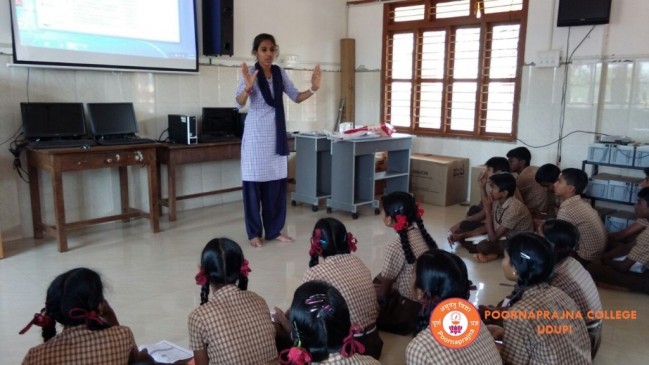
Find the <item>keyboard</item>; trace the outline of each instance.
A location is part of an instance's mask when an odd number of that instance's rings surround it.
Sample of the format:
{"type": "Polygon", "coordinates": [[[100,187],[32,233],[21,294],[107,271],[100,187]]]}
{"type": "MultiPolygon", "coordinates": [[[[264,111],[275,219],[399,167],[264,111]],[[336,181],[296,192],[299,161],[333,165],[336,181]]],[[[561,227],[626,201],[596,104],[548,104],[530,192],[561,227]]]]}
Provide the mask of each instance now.
{"type": "Polygon", "coordinates": [[[45,140],[29,142],[29,147],[36,149],[66,148],[73,148],[77,147],[86,148],[97,145],[95,141],[91,139],[77,139],[73,140],[45,140]]]}
{"type": "Polygon", "coordinates": [[[155,143],[155,141],[151,139],[145,138],[116,138],[112,139],[101,139],[96,142],[100,145],[108,146],[119,145],[138,144],[155,143]]]}
{"type": "Polygon", "coordinates": [[[198,142],[201,143],[206,143],[227,142],[241,142],[241,139],[235,136],[224,136],[206,135],[202,135],[198,137],[198,142]]]}

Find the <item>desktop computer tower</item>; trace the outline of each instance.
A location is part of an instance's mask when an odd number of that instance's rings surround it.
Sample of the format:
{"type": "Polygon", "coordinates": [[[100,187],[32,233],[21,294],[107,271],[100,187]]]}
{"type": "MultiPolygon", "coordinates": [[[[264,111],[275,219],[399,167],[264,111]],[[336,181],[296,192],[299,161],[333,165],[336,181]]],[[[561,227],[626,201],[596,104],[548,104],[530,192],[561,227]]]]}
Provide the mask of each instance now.
{"type": "Polygon", "coordinates": [[[198,143],[197,126],[197,119],[195,116],[179,115],[170,114],[168,117],[168,133],[170,142],[180,144],[184,144],[188,145],[198,143]]]}

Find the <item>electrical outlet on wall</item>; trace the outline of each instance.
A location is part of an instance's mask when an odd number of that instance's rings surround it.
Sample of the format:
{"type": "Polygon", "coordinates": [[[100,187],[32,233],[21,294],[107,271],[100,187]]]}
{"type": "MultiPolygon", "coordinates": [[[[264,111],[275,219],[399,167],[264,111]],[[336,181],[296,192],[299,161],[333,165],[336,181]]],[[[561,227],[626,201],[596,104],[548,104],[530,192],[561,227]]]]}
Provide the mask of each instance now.
{"type": "Polygon", "coordinates": [[[557,51],[539,51],[537,54],[537,58],[536,67],[558,67],[560,64],[560,51],[556,50],[557,51]]]}

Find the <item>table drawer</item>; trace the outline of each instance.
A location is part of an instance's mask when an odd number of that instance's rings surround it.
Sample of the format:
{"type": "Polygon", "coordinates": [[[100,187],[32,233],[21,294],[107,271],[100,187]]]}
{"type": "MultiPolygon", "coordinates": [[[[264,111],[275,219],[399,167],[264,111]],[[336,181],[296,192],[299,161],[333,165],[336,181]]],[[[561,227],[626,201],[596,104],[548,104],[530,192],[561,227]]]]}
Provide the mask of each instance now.
{"type": "Polygon", "coordinates": [[[72,154],[67,156],[61,160],[61,168],[65,171],[115,167],[133,165],[155,163],[155,154],[154,149],[134,149],[123,151],[104,151],[90,152],[82,154],[72,154]]]}

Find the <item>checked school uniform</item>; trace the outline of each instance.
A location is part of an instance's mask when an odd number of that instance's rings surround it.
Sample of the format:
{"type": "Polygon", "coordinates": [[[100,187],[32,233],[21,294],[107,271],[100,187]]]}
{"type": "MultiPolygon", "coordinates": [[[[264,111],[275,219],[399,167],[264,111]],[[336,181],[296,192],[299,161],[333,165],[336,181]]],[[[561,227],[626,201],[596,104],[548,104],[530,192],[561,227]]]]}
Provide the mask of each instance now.
{"type": "MultiPolygon", "coordinates": [[[[501,356],[505,365],[534,364],[556,364],[587,365],[592,363],[590,342],[584,320],[579,318],[567,319],[547,319],[543,318],[533,319],[503,318],[504,334],[501,356]],[[570,326],[572,333],[568,332],[557,334],[538,333],[538,327],[546,325],[557,326],[570,326]]],[[[512,305],[508,310],[527,313],[539,311],[546,311],[560,314],[566,312],[574,313],[579,309],[575,302],[563,291],[546,283],[543,283],[527,288],[520,300],[512,305]]]]}
{"type": "Polygon", "coordinates": [[[548,195],[545,188],[535,181],[535,176],[537,168],[529,166],[524,168],[516,180],[517,188],[521,193],[524,203],[532,214],[543,213],[547,213],[547,201],[548,195]]]}
{"type": "Polygon", "coordinates": [[[277,349],[275,343],[275,329],[270,317],[270,313],[265,300],[255,293],[248,291],[241,290],[234,285],[227,285],[213,293],[208,302],[193,310],[188,318],[189,338],[190,348],[194,351],[207,350],[210,365],[271,364],[277,364],[277,349]]]}
{"type": "Polygon", "coordinates": [[[136,345],[132,331],[128,327],[120,326],[114,326],[101,330],[90,330],[84,324],[74,327],[66,328],[48,341],[30,349],[23,360],[22,365],[59,365],[82,364],[104,365],[127,364],[131,355],[136,347],[136,345]]]}
{"type": "Polygon", "coordinates": [[[588,203],[582,200],[580,196],[576,195],[568,199],[564,200],[561,204],[557,215],[557,219],[561,219],[569,222],[576,226],[580,234],[580,239],[578,244],[577,253],[580,258],[587,261],[594,261],[598,260],[604,251],[607,243],[607,232],[597,211],[588,203]]]}
{"type": "Polygon", "coordinates": [[[303,278],[303,282],[315,280],[325,281],[340,291],[348,306],[352,323],[357,323],[364,329],[366,334],[356,339],[365,345],[366,349],[365,354],[378,358],[381,352],[383,344],[376,327],[376,321],[380,310],[372,280],[371,272],[365,265],[360,258],[352,254],[339,254],[324,258],[323,262],[308,269],[303,278]]]}
{"type": "Polygon", "coordinates": [[[411,365],[432,365],[436,364],[455,365],[475,364],[486,365],[502,365],[502,360],[498,351],[495,345],[494,339],[485,325],[481,324],[477,338],[469,345],[460,349],[449,348],[440,344],[432,335],[428,327],[421,331],[408,345],[406,349],[406,364],[411,365]]]}
{"type": "Polygon", "coordinates": [[[363,355],[357,353],[347,358],[343,357],[340,353],[335,353],[333,354],[329,354],[329,357],[325,360],[318,362],[310,362],[311,365],[325,364],[332,365],[382,365],[379,361],[369,356],[363,355]]]}
{"type": "MultiPolygon", "coordinates": [[[[492,215],[494,230],[497,231],[501,226],[507,228],[506,239],[509,239],[515,235],[522,232],[534,232],[533,219],[527,207],[522,202],[510,196],[502,205],[499,201],[495,201],[492,207],[492,215]]],[[[483,254],[495,254],[502,255],[504,248],[504,242],[501,241],[493,242],[485,240],[477,244],[477,251],[483,254]]]]}
{"type": "MultiPolygon", "coordinates": [[[[412,284],[414,276],[415,263],[407,264],[399,236],[388,244],[385,251],[384,261],[381,274],[383,278],[395,280],[394,288],[403,296],[413,301],[417,301],[418,299],[412,284]]],[[[408,229],[408,242],[416,259],[429,249],[419,229],[413,226],[408,229]]]]}
{"type": "Polygon", "coordinates": [[[644,229],[636,238],[630,251],[626,258],[635,261],[634,265],[628,272],[620,272],[607,265],[592,263],[586,267],[595,281],[602,282],[627,288],[632,291],[641,292],[649,295],[649,229],[644,229]]]}
{"type": "Polygon", "coordinates": [[[303,278],[303,282],[314,280],[320,280],[328,283],[340,291],[349,308],[351,322],[360,324],[364,328],[376,323],[376,318],[378,315],[378,304],[370,270],[365,265],[360,258],[352,254],[339,254],[324,258],[324,262],[320,262],[319,264],[308,269],[303,278]]]}
{"type": "Polygon", "coordinates": [[[555,265],[554,277],[549,284],[562,290],[575,301],[580,310],[585,322],[591,342],[591,351],[593,359],[601,344],[602,320],[588,319],[587,314],[590,311],[601,311],[602,307],[598,291],[596,286],[590,274],[579,261],[571,257],[567,257],[555,265]]]}

